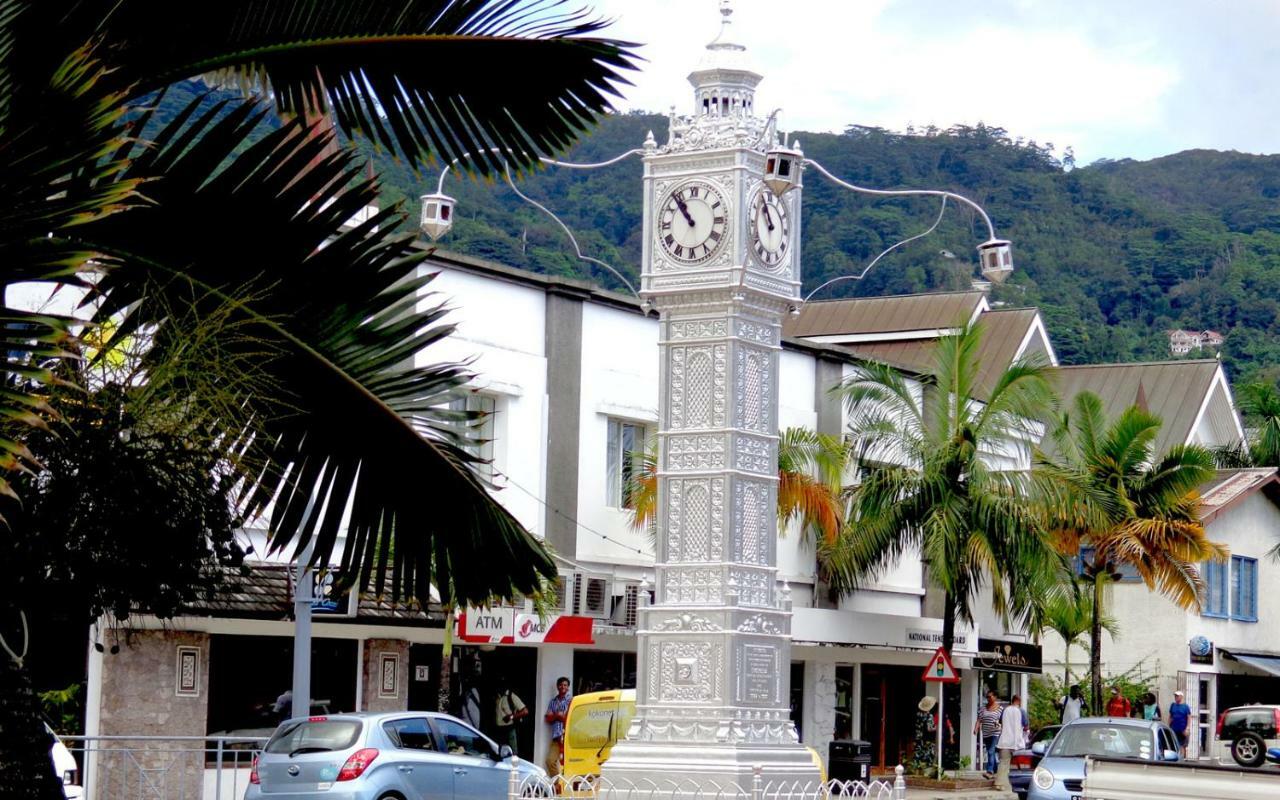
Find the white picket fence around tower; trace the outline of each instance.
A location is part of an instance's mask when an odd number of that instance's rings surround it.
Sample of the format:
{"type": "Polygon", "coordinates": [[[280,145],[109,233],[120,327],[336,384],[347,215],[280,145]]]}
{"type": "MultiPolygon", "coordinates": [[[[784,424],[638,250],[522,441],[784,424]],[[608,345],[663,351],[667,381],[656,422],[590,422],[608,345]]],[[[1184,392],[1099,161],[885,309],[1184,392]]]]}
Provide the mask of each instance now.
{"type": "Polygon", "coordinates": [[[764,782],[762,766],[756,766],[749,786],[688,778],[626,782],[597,777],[552,778],[533,776],[521,780],[515,771],[511,773],[507,800],[527,800],[531,798],[562,798],[578,800],[842,800],[846,798],[866,798],[870,800],[906,800],[906,785],[903,766],[896,766],[894,780],[805,782],[764,782]]]}

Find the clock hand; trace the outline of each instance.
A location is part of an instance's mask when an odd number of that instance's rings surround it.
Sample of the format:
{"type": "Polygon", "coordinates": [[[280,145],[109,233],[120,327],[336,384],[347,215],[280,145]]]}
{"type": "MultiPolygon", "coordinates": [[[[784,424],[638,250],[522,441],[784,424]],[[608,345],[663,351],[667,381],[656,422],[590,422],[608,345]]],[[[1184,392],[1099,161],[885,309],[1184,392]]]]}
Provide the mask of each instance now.
{"type": "Polygon", "coordinates": [[[765,214],[767,229],[771,232],[775,229],[775,225],[772,219],[771,213],[767,204],[762,204],[762,208],[765,214]]]}
{"type": "Polygon", "coordinates": [[[687,206],[679,194],[675,194],[673,197],[681,213],[690,227],[693,228],[697,226],[689,211],[687,206]]]}

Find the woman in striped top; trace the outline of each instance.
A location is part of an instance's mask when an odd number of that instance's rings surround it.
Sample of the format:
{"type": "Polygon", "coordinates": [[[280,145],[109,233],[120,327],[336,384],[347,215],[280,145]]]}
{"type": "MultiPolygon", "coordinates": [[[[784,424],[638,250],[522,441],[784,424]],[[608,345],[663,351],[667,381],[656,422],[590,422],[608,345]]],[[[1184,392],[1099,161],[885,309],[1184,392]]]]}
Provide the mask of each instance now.
{"type": "Polygon", "coordinates": [[[996,744],[1001,730],[1001,711],[996,694],[988,690],[987,697],[987,705],[978,712],[974,728],[974,735],[980,735],[985,754],[984,769],[984,776],[989,778],[995,773],[997,766],[997,755],[996,744]]]}

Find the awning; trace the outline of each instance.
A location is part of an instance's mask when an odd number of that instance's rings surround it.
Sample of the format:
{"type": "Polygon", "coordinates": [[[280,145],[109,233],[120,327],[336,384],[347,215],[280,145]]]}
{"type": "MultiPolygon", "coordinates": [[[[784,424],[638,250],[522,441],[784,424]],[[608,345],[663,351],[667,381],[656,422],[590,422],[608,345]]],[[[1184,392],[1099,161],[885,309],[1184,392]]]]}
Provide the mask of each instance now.
{"type": "Polygon", "coordinates": [[[1274,676],[1280,677],[1280,655],[1258,654],[1242,653],[1220,649],[1221,653],[1233,659],[1274,676]]]}

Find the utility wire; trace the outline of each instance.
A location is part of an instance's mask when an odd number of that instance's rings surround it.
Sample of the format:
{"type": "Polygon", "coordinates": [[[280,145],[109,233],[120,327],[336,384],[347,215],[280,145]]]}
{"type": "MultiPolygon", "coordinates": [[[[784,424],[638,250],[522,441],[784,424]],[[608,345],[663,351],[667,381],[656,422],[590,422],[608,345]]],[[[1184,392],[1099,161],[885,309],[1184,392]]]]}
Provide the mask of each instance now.
{"type": "Polygon", "coordinates": [[[570,522],[579,528],[595,535],[616,546],[645,557],[652,557],[652,554],[631,546],[596,530],[582,523],[573,517],[550,504],[508,476],[504,475],[506,482],[515,487],[533,499],[552,513],[570,522]]]}

